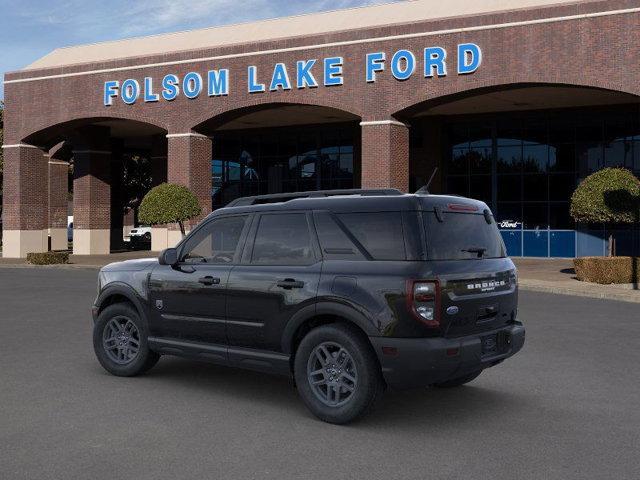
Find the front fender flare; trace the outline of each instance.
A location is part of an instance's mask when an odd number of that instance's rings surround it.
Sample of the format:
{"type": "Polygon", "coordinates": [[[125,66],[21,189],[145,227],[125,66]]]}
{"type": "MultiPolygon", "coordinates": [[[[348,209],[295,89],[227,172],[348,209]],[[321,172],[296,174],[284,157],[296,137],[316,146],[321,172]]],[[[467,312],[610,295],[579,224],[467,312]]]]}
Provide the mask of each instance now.
{"type": "Polygon", "coordinates": [[[94,316],[94,323],[96,320],[97,314],[101,309],[107,299],[115,295],[123,296],[132,303],[140,315],[143,321],[148,325],[147,313],[142,301],[134,289],[130,286],[124,283],[118,282],[113,282],[115,283],[108,284],[99,294],[94,304],[96,314],[94,316]]]}

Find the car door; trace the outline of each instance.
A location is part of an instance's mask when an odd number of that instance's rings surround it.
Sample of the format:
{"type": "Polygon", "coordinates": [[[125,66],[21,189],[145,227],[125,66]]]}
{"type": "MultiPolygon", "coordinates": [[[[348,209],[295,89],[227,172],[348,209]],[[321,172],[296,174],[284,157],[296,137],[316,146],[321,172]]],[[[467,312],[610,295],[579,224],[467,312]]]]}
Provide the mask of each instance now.
{"type": "Polygon", "coordinates": [[[179,263],[173,266],[161,265],[155,268],[151,274],[149,283],[150,307],[152,314],[151,335],[190,341],[226,345],[225,315],[226,307],[226,290],[230,271],[239,260],[242,247],[248,231],[250,215],[234,215],[214,218],[193,232],[181,245],[178,252],[179,263]]]}
{"type": "Polygon", "coordinates": [[[310,214],[305,212],[284,212],[256,214],[241,264],[233,268],[229,278],[227,308],[227,336],[230,346],[244,347],[272,351],[280,351],[281,336],[286,323],[296,312],[315,301],[321,270],[321,258],[310,214]]]}

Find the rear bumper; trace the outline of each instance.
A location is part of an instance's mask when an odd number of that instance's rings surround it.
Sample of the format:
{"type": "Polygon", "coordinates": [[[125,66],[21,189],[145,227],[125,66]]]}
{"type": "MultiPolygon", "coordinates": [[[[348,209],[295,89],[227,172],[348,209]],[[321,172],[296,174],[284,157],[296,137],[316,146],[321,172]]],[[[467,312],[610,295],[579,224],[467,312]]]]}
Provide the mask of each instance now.
{"type": "Polygon", "coordinates": [[[402,389],[427,386],[463,376],[472,372],[491,367],[516,353],[523,347],[525,339],[525,330],[523,324],[517,323],[505,328],[458,338],[402,338],[370,337],[382,368],[383,375],[388,386],[397,389],[402,389]],[[506,331],[510,336],[510,343],[498,354],[483,354],[481,337],[506,331]]]}

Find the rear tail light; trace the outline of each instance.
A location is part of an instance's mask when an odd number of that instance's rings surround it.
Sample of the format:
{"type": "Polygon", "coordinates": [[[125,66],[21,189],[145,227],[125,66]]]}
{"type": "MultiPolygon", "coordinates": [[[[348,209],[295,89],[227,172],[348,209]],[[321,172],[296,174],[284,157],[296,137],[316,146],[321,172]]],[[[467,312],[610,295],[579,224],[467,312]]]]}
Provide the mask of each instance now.
{"type": "Polygon", "coordinates": [[[407,306],[416,319],[430,327],[440,327],[440,289],[438,281],[421,281],[409,281],[407,285],[407,306]]]}
{"type": "Polygon", "coordinates": [[[516,286],[518,285],[518,279],[517,270],[511,270],[509,276],[510,284],[516,286]]]}

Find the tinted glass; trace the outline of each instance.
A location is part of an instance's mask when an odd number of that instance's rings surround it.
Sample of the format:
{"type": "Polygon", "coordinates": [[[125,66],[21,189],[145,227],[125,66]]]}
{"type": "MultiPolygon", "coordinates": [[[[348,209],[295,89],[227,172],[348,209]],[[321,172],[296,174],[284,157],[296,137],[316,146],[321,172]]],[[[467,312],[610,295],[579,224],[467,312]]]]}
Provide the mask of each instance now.
{"type": "Polygon", "coordinates": [[[406,260],[406,254],[403,233],[401,212],[385,212],[383,213],[358,213],[342,214],[336,215],[342,223],[371,256],[375,260],[406,260]]]}
{"type": "Polygon", "coordinates": [[[212,148],[212,204],[214,209],[225,205],[230,201],[241,196],[323,189],[353,188],[357,181],[356,167],[358,156],[353,154],[359,141],[360,128],[354,123],[310,127],[306,126],[270,129],[266,128],[245,130],[224,131],[218,134],[212,148]]]}
{"type": "Polygon", "coordinates": [[[310,265],[314,260],[306,214],[302,213],[297,214],[263,215],[260,220],[253,249],[252,264],[271,265],[310,265]]]}
{"type": "Polygon", "coordinates": [[[442,223],[436,217],[434,212],[424,212],[428,251],[428,258],[432,260],[452,260],[475,259],[479,258],[478,251],[482,251],[482,258],[497,258],[506,256],[503,242],[495,222],[487,223],[483,214],[455,213],[442,213],[442,223]]]}
{"type": "Polygon", "coordinates": [[[355,244],[350,240],[348,236],[333,219],[329,213],[323,212],[314,214],[316,230],[317,231],[324,259],[329,260],[364,260],[365,258],[355,244]]]}
{"type": "Polygon", "coordinates": [[[233,216],[235,217],[222,218],[211,222],[188,240],[182,252],[183,256],[183,261],[187,263],[206,263],[221,264],[232,263],[237,250],[242,231],[247,221],[248,216],[233,216]]]}

